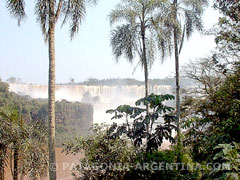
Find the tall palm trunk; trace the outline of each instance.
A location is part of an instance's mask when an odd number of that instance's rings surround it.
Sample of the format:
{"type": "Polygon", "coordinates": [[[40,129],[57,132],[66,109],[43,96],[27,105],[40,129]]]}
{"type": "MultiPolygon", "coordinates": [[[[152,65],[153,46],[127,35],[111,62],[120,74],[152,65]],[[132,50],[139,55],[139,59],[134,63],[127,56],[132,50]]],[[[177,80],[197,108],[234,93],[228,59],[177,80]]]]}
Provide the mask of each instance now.
{"type": "Polygon", "coordinates": [[[145,26],[143,22],[142,24],[141,31],[142,43],[143,53],[142,58],[144,69],[145,86],[145,96],[148,96],[148,67],[146,53],[146,49],[145,34],[145,29],[144,25],[145,26]]]}
{"type": "Polygon", "coordinates": [[[55,12],[54,14],[55,3],[53,0],[49,0],[49,8],[50,12],[49,23],[49,33],[48,31],[49,39],[49,72],[48,97],[48,110],[49,122],[48,126],[49,134],[49,180],[56,180],[56,164],[55,143],[55,12]]]}
{"type": "MultiPolygon", "coordinates": [[[[141,25],[141,29],[142,45],[143,51],[142,58],[144,70],[145,86],[145,97],[147,97],[149,93],[148,92],[148,67],[146,54],[145,33],[145,25],[142,21],[141,25]]],[[[149,109],[147,104],[146,111],[147,116],[149,113],[149,109]]],[[[147,133],[149,136],[149,124],[147,124],[147,133]]],[[[143,18],[144,20],[144,16],[143,14],[143,18]]]]}
{"type": "Polygon", "coordinates": [[[14,180],[18,180],[18,163],[19,151],[18,147],[14,147],[14,156],[13,154],[14,157],[13,162],[14,160],[13,165],[14,163],[13,179],[14,180]]]}
{"type": "Polygon", "coordinates": [[[144,49],[143,47],[144,51],[143,49],[144,63],[143,61],[144,65],[144,71],[145,85],[145,96],[148,96],[149,92],[148,91],[149,86],[148,85],[148,66],[146,56],[145,39],[144,41],[143,39],[144,44],[143,42],[144,46],[143,44],[144,49]]]}
{"type": "MultiPolygon", "coordinates": [[[[175,64],[176,82],[176,107],[177,125],[177,141],[178,147],[179,147],[181,143],[181,139],[180,134],[181,134],[180,125],[180,91],[179,74],[179,58],[178,41],[178,32],[177,27],[178,26],[174,25],[174,41],[175,59],[175,64]]],[[[174,0],[173,4],[174,8],[174,18],[177,23],[177,0],[174,0]]]]}

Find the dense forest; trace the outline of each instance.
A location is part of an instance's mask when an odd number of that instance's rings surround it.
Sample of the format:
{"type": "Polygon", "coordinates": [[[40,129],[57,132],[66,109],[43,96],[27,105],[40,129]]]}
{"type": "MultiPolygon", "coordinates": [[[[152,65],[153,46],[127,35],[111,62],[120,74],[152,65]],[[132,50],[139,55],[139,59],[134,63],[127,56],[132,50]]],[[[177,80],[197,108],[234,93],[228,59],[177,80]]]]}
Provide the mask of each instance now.
{"type": "MultiPolygon", "coordinates": [[[[93,107],[90,105],[77,102],[75,103],[69,102],[65,100],[61,101],[56,101],[56,128],[57,144],[58,146],[70,139],[74,138],[75,135],[84,135],[93,123],[93,107]]],[[[8,107],[13,109],[17,109],[18,111],[28,123],[32,121],[44,125],[47,129],[48,112],[47,99],[32,99],[27,96],[20,96],[10,91],[9,93],[8,84],[0,81],[0,107],[8,107]]]]}

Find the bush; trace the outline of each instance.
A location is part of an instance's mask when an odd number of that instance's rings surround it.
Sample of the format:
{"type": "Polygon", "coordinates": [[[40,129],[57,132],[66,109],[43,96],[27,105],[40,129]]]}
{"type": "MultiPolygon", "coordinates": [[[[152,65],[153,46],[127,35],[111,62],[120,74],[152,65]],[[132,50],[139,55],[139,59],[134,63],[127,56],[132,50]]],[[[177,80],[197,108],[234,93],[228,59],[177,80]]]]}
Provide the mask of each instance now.
{"type": "Polygon", "coordinates": [[[66,153],[70,153],[74,154],[84,151],[85,156],[80,163],[74,167],[73,172],[73,176],[77,179],[117,179],[122,179],[127,173],[131,164],[135,161],[136,157],[136,150],[131,144],[127,138],[123,137],[122,138],[110,139],[107,134],[108,125],[94,125],[91,129],[91,134],[86,138],[76,138],[75,141],[69,142],[64,144],[64,150],[66,153]]]}

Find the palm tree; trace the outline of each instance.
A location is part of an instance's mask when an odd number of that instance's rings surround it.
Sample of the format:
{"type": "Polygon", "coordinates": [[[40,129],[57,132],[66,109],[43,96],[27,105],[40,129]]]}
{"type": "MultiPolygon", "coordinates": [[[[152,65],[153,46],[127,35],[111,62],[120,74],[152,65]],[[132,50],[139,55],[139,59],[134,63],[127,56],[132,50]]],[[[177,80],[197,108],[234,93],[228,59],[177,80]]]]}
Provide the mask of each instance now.
{"type": "MultiPolygon", "coordinates": [[[[140,64],[144,70],[145,88],[145,97],[147,97],[149,93],[148,78],[149,70],[157,56],[156,54],[160,51],[162,59],[163,60],[166,54],[166,49],[169,43],[169,32],[157,25],[162,21],[160,21],[161,17],[156,12],[156,10],[164,10],[164,0],[122,0],[122,2],[116,6],[116,9],[112,10],[109,16],[110,18],[110,24],[112,25],[123,20],[124,20],[125,24],[118,25],[112,32],[111,41],[112,50],[116,60],[118,62],[120,57],[124,56],[131,64],[136,54],[139,56],[139,60],[138,65],[140,64]]],[[[146,128],[149,133],[149,122],[146,128]]],[[[147,115],[149,114],[147,105],[147,115]]]]}
{"type": "MultiPolygon", "coordinates": [[[[6,161],[7,157],[12,157],[12,153],[8,154],[8,156],[5,155],[7,155],[6,151],[10,148],[12,152],[13,150],[13,167],[11,167],[11,171],[13,168],[13,180],[18,180],[19,164],[18,166],[19,160],[19,153],[21,145],[24,140],[25,131],[24,126],[24,122],[21,116],[18,114],[17,110],[8,111],[4,110],[0,110],[1,125],[1,143],[4,148],[3,155],[2,160],[1,158],[3,168],[4,170],[5,165],[4,161],[6,161]]],[[[12,158],[10,158],[10,164],[12,164],[11,160],[12,158]]]]}
{"type": "Polygon", "coordinates": [[[11,126],[9,122],[4,120],[6,119],[2,117],[1,112],[0,113],[0,125],[1,123],[0,130],[0,180],[4,180],[5,169],[6,163],[7,165],[7,160],[9,156],[8,151],[7,151],[10,140],[10,136],[9,135],[11,126]]]}
{"type": "Polygon", "coordinates": [[[37,122],[26,123],[22,117],[17,110],[13,110],[8,108],[0,108],[0,148],[0,161],[1,169],[0,180],[4,180],[4,169],[7,162],[9,162],[12,174],[14,180],[18,180],[19,177],[19,173],[21,173],[22,177],[27,174],[31,177],[37,180],[39,176],[43,177],[46,173],[47,162],[48,158],[47,154],[47,134],[44,128],[37,122]],[[13,160],[13,165],[11,164],[13,160]]]}
{"type": "MultiPolygon", "coordinates": [[[[37,0],[35,7],[35,13],[37,16],[37,20],[41,27],[42,32],[44,36],[45,42],[48,43],[49,53],[49,94],[49,104],[48,113],[49,119],[49,172],[50,180],[56,180],[56,173],[55,166],[56,168],[55,145],[55,28],[56,24],[62,14],[64,18],[62,24],[63,26],[66,22],[70,21],[70,38],[73,39],[77,32],[82,21],[85,16],[86,10],[86,6],[89,2],[95,4],[98,0],[57,0],[59,1],[51,0],[37,0]]],[[[17,18],[19,25],[21,21],[25,16],[25,9],[24,11],[25,4],[25,0],[7,0],[6,5],[10,13],[13,17],[17,18]]]]}
{"type": "Polygon", "coordinates": [[[114,10],[112,10],[109,16],[110,18],[110,24],[112,25],[123,20],[125,23],[117,26],[113,31],[112,29],[111,42],[112,50],[116,60],[118,62],[120,57],[124,56],[131,64],[136,54],[139,56],[139,64],[143,67],[144,71],[145,85],[145,96],[148,96],[148,78],[149,70],[152,66],[153,62],[156,58],[157,51],[160,51],[163,59],[166,53],[165,50],[168,44],[168,32],[159,27],[158,27],[156,32],[156,28],[160,18],[158,14],[156,14],[156,9],[163,9],[164,4],[164,0],[122,0],[122,2],[118,4],[114,10]]]}
{"type": "Polygon", "coordinates": [[[178,144],[181,143],[180,136],[181,132],[180,125],[180,83],[179,76],[180,78],[179,71],[179,58],[185,39],[189,39],[195,30],[201,31],[203,28],[202,22],[201,18],[205,7],[207,6],[208,2],[208,0],[187,0],[182,1],[174,0],[173,1],[169,0],[167,3],[168,5],[166,6],[168,10],[164,12],[167,12],[162,19],[164,26],[173,34],[171,35],[173,42],[175,59],[176,87],[176,105],[177,127],[177,140],[178,144]]]}
{"type": "Polygon", "coordinates": [[[97,0],[57,0],[59,1],[53,0],[37,0],[35,8],[35,13],[37,16],[37,22],[40,24],[42,32],[44,36],[45,41],[48,45],[49,57],[49,72],[48,95],[48,106],[49,130],[49,180],[56,180],[56,166],[55,143],[55,27],[58,20],[60,16],[64,17],[62,22],[62,26],[69,21],[70,27],[70,38],[73,39],[77,32],[82,21],[85,16],[86,10],[86,5],[89,3],[93,3],[95,4],[97,0]]]}
{"type": "Polygon", "coordinates": [[[27,124],[26,129],[26,136],[22,144],[21,145],[22,147],[20,153],[21,157],[19,163],[19,173],[20,171],[22,177],[28,175],[29,178],[34,180],[38,180],[42,179],[47,176],[47,170],[48,160],[47,139],[47,130],[46,130],[44,125],[43,124],[39,124],[39,122],[32,122],[27,124]]]}

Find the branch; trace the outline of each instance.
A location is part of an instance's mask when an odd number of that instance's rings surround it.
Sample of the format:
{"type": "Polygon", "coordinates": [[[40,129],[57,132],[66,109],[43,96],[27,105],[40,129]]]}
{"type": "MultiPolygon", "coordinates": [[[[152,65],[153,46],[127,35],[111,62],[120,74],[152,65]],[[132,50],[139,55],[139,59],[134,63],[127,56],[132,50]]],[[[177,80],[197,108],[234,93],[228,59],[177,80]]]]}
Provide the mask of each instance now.
{"type": "Polygon", "coordinates": [[[55,16],[55,21],[56,23],[59,17],[61,12],[62,4],[63,0],[60,0],[58,4],[58,6],[55,16]]]}
{"type": "Polygon", "coordinates": [[[186,24],[184,24],[183,32],[180,45],[179,50],[179,54],[180,54],[183,46],[185,35],[186,24]]]}

